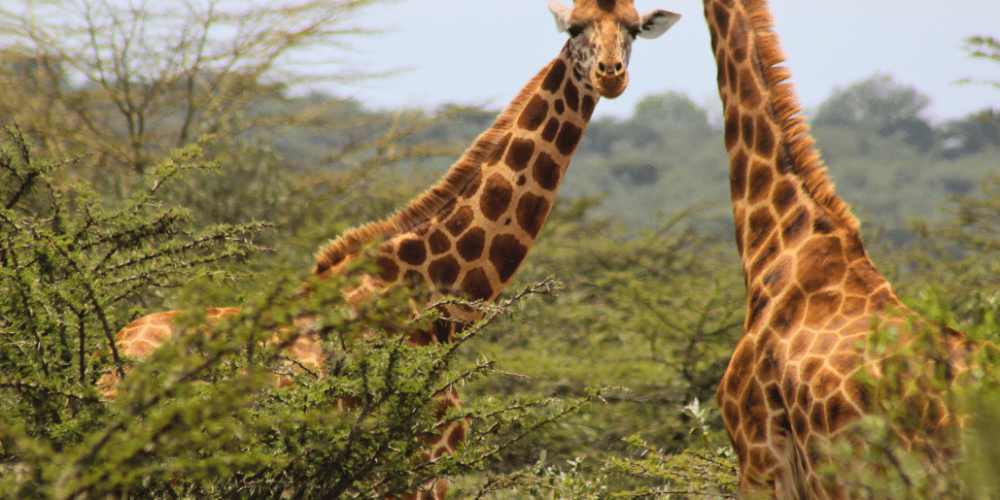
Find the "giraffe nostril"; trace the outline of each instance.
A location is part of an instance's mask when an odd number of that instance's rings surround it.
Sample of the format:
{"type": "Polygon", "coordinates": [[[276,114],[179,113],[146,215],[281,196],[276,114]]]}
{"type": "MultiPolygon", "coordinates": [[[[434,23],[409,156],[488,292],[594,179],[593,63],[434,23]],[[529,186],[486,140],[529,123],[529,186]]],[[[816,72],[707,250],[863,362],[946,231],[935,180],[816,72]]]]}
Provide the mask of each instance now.
{"type": "Polygon", "coordinates": [[[623,67],[623,65],[621,62],[617,62],[615,65],[615,71],[617,72],[621,72],[623,67]]]}
{"type": "Polygon", "coordinates": [[[602,63],[604,62],[599,62],[598,65],[598,70],[601,72],[607,72],[607,67],[602,63]]]}

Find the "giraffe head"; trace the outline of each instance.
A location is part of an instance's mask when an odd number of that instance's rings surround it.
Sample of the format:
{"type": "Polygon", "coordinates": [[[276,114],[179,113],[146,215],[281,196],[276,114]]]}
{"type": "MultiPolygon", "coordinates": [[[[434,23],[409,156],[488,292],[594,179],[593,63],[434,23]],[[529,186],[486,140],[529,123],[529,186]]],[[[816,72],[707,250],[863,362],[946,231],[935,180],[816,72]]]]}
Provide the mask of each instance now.
{"type": "Polygon", "coordinates": [[[567,33],[570,37],[569,45],[574,62],[574,68],[601,96],[614,99],[624,91],[628,83],[627,69],[632,43],[638,37],[653,39],[659,37],[680,18],[680,14],[660,9],[654,10],[640,16],[634,6],[632,0],[574,0],[573,8],[568,8],[553,0],[546,0],[555,18],[558,31],[567,33]]]}

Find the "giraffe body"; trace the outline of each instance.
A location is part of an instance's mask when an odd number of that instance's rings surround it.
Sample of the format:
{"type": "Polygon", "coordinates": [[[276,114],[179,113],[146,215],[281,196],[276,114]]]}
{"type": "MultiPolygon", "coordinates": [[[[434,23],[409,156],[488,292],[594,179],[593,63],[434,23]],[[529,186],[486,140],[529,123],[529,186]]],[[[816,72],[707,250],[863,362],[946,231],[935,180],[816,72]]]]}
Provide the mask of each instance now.
{"type": "MultiPolygon", "coordinates": [[[[318,252],[313,274],[323,277],[341,273],[347,263],[361,257],[364,246],[379,244],[375,261],[381,272],[365,277],[357,289],[346,291],[349,303],[356,304],[391,287],[418,285],[432,290],[433,298],[445,295],[461,295],[471,299],[496,300],[521,265],[549,213],[569,163],[601,96],[617,97],[628,84],[627,66],[632,42],[636,37],[655,38],[664,32],[681,16],[658,9],[640,17],[630,0],[577,0],[571,9],[549,1],[559,31],[567,31],[571,37],[557,57],[528,82],[487,132],[483,133],[446,174],[443,179],[390,218],[350,230],[318,252]]],[[[116,342],[122,354],[143,358],[174,334],[171,322],[177,310],[142,317],[119,332],[116,342]]],[[[479,314],[448,305],[443,315],[456,321],[438,320],[432,330],[408,339],[414,346],[450,341],[458,330],[478,319],[479,314]]],[[[456,421],[428,443],[426,459],[453,452],[464,439],[465,424],[456,421]]],[[[293,348],[292,355],[321,367],[323,360],[317,343],[304,337],[293,348]]],[[[436,481],[413,498],[443,498],[448,489],[446,481],[436,481]]],[[[462,405],[454,390],[439,401],[440,412],[462,405]]],[[[217,308],[206,311],[211,319],[238,312],[239,308],[217,308]]],[[[113,396],[116,376],[108,374],[101,384],[109,396],[113,396]]]]}
{"type": "MultiPolygon", "coordinates": [[[[718,86],[724,109],[725,143],[730,159],[730,179],[737,248],[741,258],[748,295],[748,309],[743,333],[717,392],[718,403],[739,460],[741,498],[817,499],[847,498],[841,486],[819,479],[818,468],[833,465],[829,451],[831,444],[847,438],[849,426],[872,410],[871,396],[856,378],[862,370],[878,378],[878,359],[867,358],[861,344],[877,328],[907,328],[922,321],[904,307],[866,254],[855,217],[835,194],[817,154],[785,68],[778,66],[784,59],[764,0],[703,0],[717,67],[718,86]]],[[[958,332],[942,326],[941,341],[961,370],[974,347],[958,332]]],[[[944,412],[934,413],[925,406],[924,428],[933,429],[949,423],[944,412]]]]}

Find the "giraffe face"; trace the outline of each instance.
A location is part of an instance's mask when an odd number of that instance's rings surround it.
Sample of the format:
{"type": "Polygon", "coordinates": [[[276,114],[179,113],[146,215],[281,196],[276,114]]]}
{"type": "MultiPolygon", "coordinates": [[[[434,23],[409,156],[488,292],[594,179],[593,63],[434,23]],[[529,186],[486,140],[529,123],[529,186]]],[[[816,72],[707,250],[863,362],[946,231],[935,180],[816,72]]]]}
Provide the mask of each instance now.
{"type": "Polygon", "coordinates": [[[654,10],[640,16],[633,5],[633,0],[575,0],[572,10],[552,0],[548,0],[549,7],[555,17],[558,31],[569,33],[571,53],[574,61],[574,71],[584,79],[584,83],[606,98],[614,98],[622,94],[628,83],[627,69],[632,43],[638,37],[653,39],[661,35],[680,18],[680,14],[660,9],[654,10]]]}

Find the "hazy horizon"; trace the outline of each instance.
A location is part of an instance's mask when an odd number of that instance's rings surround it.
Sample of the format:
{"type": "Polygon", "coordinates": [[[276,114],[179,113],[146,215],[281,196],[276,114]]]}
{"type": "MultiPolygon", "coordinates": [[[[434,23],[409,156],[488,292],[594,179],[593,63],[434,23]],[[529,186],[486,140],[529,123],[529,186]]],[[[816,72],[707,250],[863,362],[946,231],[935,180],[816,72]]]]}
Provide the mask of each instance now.
{"type": "MultiPolygon", "coordinates": [[[[867,2],[863,0],[846,0],[833,6],[790,0],[771,1],[775,23],[796,87],[805,108],[814,108],[834,91],[879,72],[890,73],[898,83],[912,85],[933,99],[925,116],[934,121],[961,117],[984,108],[998,106],[1000,91],[984,85],[953,85],[958,79],[1000,80],[1000,66],[988,61],[970,59],[961,47],[964,37],[999,34],[1000,4],[995,0],[963,0],[960,9],[942,10],[929,0],[867,2]]],[[[403,0],[376,4],[355,17],[355,25],[389,32],[355,40],[354,51],[343,58],[355,69],[374,72],[404,70],[393,76],[347,87],[319,88],[335,95],[354,98],[371,108],[394,108],[403,106],[436,107],[446,103],[485,104],[494,109],[504,106],[531,76],[558,53],[567,35],[557,32],[544,0],[465,1],[461,0],[403,0]]],[[[637,40],[630,65],[630,86],[624,95],[614,100],[602,99],[595,115],[629,116],[637,100],[649,94],[679,91],[711,109],[719,108],[714,66],[701,2],[636,0],[640,13],[660,7],[682,13],[682,19],[658,40],[637,40]]]]}

